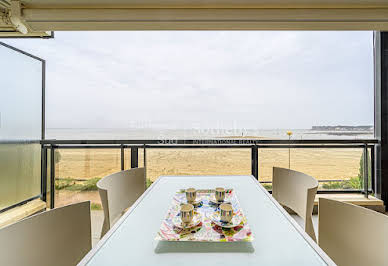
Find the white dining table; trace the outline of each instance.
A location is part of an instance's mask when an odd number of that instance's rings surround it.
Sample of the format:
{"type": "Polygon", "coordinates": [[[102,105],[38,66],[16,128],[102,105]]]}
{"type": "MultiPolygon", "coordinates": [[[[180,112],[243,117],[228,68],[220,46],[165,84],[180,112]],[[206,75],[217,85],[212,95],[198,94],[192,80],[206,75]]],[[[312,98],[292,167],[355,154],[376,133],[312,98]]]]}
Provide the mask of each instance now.
{"type": "Polygon", "coordinates": [[[330,259],[319,247],[275,200],[253,176],[162,176],[155,181],[136,202],[84,258],[79,265],[163,265],[167,266],[178,265],[223,265],[245,265],[295,265],[299,266],[306,265],[310,266],[319,265],[335,265],[330,259]],[[155,238],[171,204],[173,196],[177,190],[192,187],[199,189],[209,189],[217,187],[233,188],[250,225],[254,238],[253,242],[221,242],[217,243],[197,242],[178,242],[156,241],[155,238]]]}

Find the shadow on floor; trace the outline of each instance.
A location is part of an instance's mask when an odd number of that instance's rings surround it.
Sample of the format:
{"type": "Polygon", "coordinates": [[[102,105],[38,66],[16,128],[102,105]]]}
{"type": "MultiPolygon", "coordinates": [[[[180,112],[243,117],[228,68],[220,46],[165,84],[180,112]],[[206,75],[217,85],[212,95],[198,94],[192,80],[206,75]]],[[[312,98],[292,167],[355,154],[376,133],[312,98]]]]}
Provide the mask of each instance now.
{"type": "Polygon", "coordinates": [[[94,247],[100,239],[100,236],[103,222],[104,218],[104,214],[102,210],[97,210],[99,211],[91,211],[91,220],[92,238],[92,247],[94,247]]]}
{"type": "MultiPolygon", "coordinates": [[[[314,229],[316,236],[317,238],[318,234],[318,215],[316,214],[315,213],[312,217],[312,218],[314,229]]],[[[304,220],[302,218],[295,214],[291,214],[292,218],[300,225],[303,230],[304,230],[304,220]]]]}

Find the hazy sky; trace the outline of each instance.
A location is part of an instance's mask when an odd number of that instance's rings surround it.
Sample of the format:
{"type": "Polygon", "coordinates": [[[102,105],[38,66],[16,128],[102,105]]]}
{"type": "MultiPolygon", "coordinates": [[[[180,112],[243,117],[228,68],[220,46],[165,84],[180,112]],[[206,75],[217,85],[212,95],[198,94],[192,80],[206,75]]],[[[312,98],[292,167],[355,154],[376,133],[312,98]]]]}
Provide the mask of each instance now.
{"type": "Polygon", "coordinates": [[[45,59],[47,63],[46,119],[48,128],[114,128],[118,127],[213,128],[309,128],[314,125],[373,125],[373,53],[372,32],[323,32],[219,31],[133,31],[129,32],[55,32],[55,39],[7,39],[5,42],[45,59]]]}

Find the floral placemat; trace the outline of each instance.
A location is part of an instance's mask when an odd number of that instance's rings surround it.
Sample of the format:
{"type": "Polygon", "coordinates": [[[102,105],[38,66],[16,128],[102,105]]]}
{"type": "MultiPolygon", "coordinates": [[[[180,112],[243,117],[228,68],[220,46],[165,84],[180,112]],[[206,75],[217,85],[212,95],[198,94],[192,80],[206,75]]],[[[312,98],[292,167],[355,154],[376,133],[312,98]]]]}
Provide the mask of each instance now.
{"type": "Polygon", "coordinates": [[[187,202],[184,190],[180,190],[174,195],[171,208],[170,208],[166,217],[162,222],[160,229],[155,239],[163,241],[191,241],[214,242],[231,242],[246,241],[251,242],[253,239],[253,235],[241,208],[235,192],[231,189],[226,190],[226,194],[225,201],[232,204],[235,214],[241,218],[241,223],[237,226],[233,228],[224,228],[217,225],[212,221],[212,216],[214,212],[219,211],[218,205],[213,204],[211,200],[214,195],[214,190],[208,189],[197,190],[197,199],[201,200],[201,203],[197,205],[196,211],[202,215],[202,222],[193,228],[183,229],[175,227],[172,221],[175,216],[179,215],[180,211],[180,205],[187,202]]]}

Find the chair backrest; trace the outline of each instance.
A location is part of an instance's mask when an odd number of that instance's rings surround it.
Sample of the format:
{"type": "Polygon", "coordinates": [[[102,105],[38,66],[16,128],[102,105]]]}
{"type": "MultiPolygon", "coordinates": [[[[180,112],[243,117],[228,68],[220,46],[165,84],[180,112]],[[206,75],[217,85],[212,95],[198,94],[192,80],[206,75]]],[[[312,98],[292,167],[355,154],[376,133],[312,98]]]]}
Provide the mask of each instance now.
{"type": "Polygon", "coordinates": [[[123,171],[112,174],[103,178],[97,182],[97,185],[103,207],[105,219],[104,223],[109,221],[108,228],[109,229],[111,224],[118,219],[127,208],[131,206],[142,194],[145,190],[144,168],[134,168],[132,169],[123,171]]]}
{"type": "Polygon", "coordinates": [[[306,174],[292,170],[283,168],[273,167],[273,186],[272,195],[280,204],[291,209],[299,216],[305,220],[305,230],[315,241],[316,239],[312,221],[312,214],[315,196],[318,188],[318,181],[314,178],[306,174]]]}
{"type": "Polygon", "coordinates": [[[337,265],[342,266],[353,265],[351,266],[366,265],[388,265],[388,216],[359,206],[325,198],[319,198],[319,213],[318,236],[318,244],[337,265]]]}
{"type": "Polygon", "coordinates": [[[0,230],[0,265],[24,266],[27,265],[31,266],[54,265],[62,266],[75,265],[88,253],[91,248],[91,231],[90,208],[90,202],[88,201],[50,210],[34,215],[14,224],[8,226],[0,230]]]}

